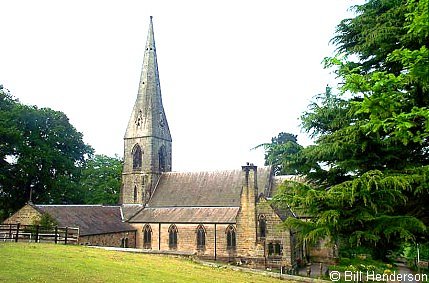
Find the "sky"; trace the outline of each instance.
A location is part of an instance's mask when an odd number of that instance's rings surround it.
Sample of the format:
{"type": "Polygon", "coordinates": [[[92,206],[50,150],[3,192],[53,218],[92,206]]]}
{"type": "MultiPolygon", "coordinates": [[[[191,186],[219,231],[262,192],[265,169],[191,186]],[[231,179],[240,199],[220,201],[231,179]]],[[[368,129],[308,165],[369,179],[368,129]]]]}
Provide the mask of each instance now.
{"type": "Polygon", "coordinates": [[[298,142],[303,145],[311,144],[311,140],[301,131],[299,118],[316,94],[323,92],[327,84],[334,85],[336,80],[330,70],[325,70],[321,63],[323,58],[334,54],[336,47],[328,43],[335,33],[335,27],[341,20],[353,16],[348,8],[360,1],[329,0],[205,1],[83,0],[61,1],[1,0],[0,5],[0,83],[24,104],[48,107],[65,113],[74,127],[83,134],[85,142],[91,145],[98,154],[123,156],[123,137],[137,94],[150,15],[153,19],[163,102],[173,140],[173,171],[187,171],[237,169],[248,161],[262,167],[264,160],[264,150],[250,150],[259,144],[268,142],[281,131],[298,135],[298,142]]]}

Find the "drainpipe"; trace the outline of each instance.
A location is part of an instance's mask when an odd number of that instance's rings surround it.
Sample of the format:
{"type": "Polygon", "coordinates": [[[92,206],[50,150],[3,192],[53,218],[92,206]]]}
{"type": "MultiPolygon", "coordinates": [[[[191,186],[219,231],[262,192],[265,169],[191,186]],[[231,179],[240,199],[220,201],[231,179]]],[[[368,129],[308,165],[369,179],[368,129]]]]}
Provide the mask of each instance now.
{"type": "Polygon", "coordinates": [[[217,225],[215,222],[214,227],[214,259],[216,262],[217,258],[217,225]]]}
{"type": "Polygon", "coordinates": [[[158,248],[160,252],[161,249],[161,223],[159,223],[159,228],[158,243],[158,248]]]}

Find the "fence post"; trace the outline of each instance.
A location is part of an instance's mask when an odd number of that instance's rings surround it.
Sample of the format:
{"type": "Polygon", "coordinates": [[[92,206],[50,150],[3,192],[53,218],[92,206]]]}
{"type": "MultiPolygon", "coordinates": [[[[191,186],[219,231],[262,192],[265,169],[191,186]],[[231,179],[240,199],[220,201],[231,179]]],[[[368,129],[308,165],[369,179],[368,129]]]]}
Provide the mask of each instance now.
{"type": "Polygon", "coordinates": [[[58,226],[55,226],[55,244],[57,244],[58,236],[57,238],[58,230],[58,226]]]}
{"type": "Polygon", "coordinates": [[[77,245],[79,242],[80,233],[80,229],[81,228],[77,227],[77,231],[76,234],[77,232],[76,240],[77,245]]]}
{"type": "Polygon", "coordinates": [[[36,225],[35,241],[37,244],[39,242],[39,238],[38,240],[39,236],[39,225],[36,225]]]}
{"type": "Polygon", "coordinates": [[[18,238],[19,234],[20,223],[17,223],[16,233],[15,237],[16,235],[15,239],[15,242],[18,242],[18,238]]]}
{"type": "Polygon", "coordinates": [[[9,240],[10,240],[14,239],[12,237],[12,225],[10,222],[9,227],[9,240]]]}
{"type": "Polygon", "coordinates": [[[66,245],[67,244],[68,236],[68,228],[66,225],[65,230],[65,239],[64,244],[66,245]]]}

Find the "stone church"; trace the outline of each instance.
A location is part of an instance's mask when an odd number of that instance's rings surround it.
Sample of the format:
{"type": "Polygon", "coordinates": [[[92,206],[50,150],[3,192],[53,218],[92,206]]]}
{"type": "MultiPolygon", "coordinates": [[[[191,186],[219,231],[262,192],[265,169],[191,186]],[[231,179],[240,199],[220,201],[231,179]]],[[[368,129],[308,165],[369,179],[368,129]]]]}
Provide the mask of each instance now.
{"type": "Polygon", "coordinates": [[[80,244],[115,246],[127,246],[154,252],[195,255],[201,258],[243,263],[255,267],[276,267],[283,266],[292,267],[302,260],[302,251],[295,241],[294,233],[288,230],[281,229],[280,224],[288,217],[297,217],[291,210],[276,207],[269,202],[279,184],[288,176],[274,176],[270,167],[259,167],[248,163],[236,170],[205,172],[172,172],[172,139],[162,101],[153,25],[151,16],[137,97],[126,130],[124,140],[124,162],[120,202],[118,206],[88,205],[38,205],[30,203],[5,221],[5,223],[29,222],[47,212],[63,226],[78,226],[81,230],[80,244]]]}

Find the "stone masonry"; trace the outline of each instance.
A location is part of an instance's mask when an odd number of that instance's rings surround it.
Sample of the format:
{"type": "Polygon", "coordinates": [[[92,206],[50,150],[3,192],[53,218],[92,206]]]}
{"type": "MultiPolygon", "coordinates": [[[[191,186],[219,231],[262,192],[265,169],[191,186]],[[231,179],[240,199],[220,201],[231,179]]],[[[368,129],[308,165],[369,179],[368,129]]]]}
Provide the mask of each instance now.
{"type": "Polygon", "coordinates": [[[148,201],[158,180],[161,173],[171,171],[172,167],[172,140],[162,102],[161,92],[152,19],[151,17],[138,92],[137,98],[131,114],[124,138],[124,165],[123,169],[121,197],[122,203],[130,203],[143,204],[148,201]],[[138,147],[140,152],[135,152],[138,147]]]}
{"type": "MultiPolygon", "coordinates": [[[[209,259],[214,259],[214,258],[227,261],[235,259],[235,253],[228,250],[226,240],[226,230],[229,225],[227,224],[206,224],[202,225],[206,231],[205,238],[205,245],[203,249],[197,249],[197,227],[202,224],[174,224],[176,226],[178,231],[177,238],[177,248],[173,251],[198,255],[199,257],[209,259]],[[216,235],[216,245],[215,242],[215,233],[216,235]],[[216,234],[215,231],[215,225],[216,227],[216,234]]],[[[143,248],[143,230],[146,225],[149,225],[151,230],[151,241],[150,250],[168,251],[172,249],[169,248],[169,229],[172,224],[168,223],[148,223],[146,224],[136,224],[132,225],[137,229],[137,247],[143,248]]]]}
{"type": "Polygon", "coordinates": [[[241,201],[240,211],[237,216],[237,254],[244,257],[249,258],[256,256],[256,249],[257,238],[256,231],[256,203],[257,183],[256,174],[257,168],[253,165],[247,165],[242,167],[243,173],[241,201]]]}
{"type": "Polygon", "coordinates": [[[22,208],[10,217],[6,219],[3,223],[6,224],[14,224],[19,223],[23,225],[33,225],[35,222],[40,220],[42,216],[42,214],[33,207],[32,206],[27,204],[22,208]]]}

